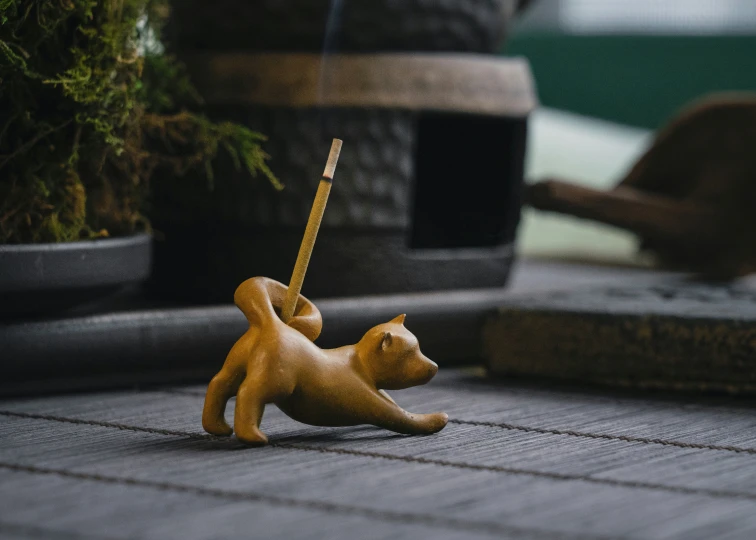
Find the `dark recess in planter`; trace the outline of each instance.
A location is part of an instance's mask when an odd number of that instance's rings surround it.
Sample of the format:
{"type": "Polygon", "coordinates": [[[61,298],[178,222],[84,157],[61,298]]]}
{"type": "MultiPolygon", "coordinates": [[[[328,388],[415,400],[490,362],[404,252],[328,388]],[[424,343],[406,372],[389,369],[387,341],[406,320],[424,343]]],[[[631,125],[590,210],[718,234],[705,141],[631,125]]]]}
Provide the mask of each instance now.
{"type": "Polygon", "coordinates": [[[425,249],[493,247],[513,243],[519,216],[523,170],[526,133],[526,120],[522,119],[443,113],[420,113],[417,122],[417,147],[415,161],[415,190],[412,226],[409,247],[413,249],[425,249]]]}

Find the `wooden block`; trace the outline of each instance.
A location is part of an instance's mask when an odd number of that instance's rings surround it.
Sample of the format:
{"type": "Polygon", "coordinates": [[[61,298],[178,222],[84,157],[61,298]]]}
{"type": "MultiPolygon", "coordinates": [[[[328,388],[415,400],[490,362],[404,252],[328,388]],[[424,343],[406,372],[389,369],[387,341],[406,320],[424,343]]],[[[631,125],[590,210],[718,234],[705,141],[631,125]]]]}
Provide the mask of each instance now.
{"type": "Polygon", "coordinates": [[[722,391],[736,393],[756,393],[756,291],[744,285],[733,286],[705,284],[681,281],[666,281],[656,285],[617,287],[547,294],[507,300],[496,315],[487,320],[484,330],[484,354],[491,373],[501,375],[534,376],[603,384],[684,390],[722,391]]]}
{"type": "Polygon", "coordinates": [[[245,450],[233,439],[209,437],[201,431],[200,413],[205,386],[0,400],[0,538],[129,538],[199,540],[243,536],[250,538],[409,539],[460,540],[464,538],[572,539],[637,538],[676,539],[753,538],[756,531],[756,426],[752,401],[727,397],[694,399],[623,394],[494,382],[471,370],[444,370],[427,386],[394,393],[398,402],[416,410],[443,405],[453,419],[448,428],[431,437],[407,437],[368,427],[317,428],[296,423],[272,406],[262,420],[273,444],[265,449],[245,450]]]}

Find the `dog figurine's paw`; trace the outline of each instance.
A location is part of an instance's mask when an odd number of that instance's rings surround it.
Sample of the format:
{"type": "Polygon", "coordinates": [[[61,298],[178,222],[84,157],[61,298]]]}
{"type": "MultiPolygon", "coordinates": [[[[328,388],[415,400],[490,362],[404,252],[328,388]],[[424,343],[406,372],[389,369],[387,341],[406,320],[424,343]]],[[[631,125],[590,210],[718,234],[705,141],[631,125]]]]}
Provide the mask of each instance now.
{"type": "Polygon", "coordinates": [[[246,426],[236,431],[236,436],[238,440],[249,446],[265,446],[268,442],[268,437],[255,426],[246,426]]]}
{"type": "Polygon", "coordinates": [[[223,437],[227,437],[233,435],[233,430],[224,420],[219,422],[211,420],[205,421],[203,418],[203,429],[208,433],[216,436],[223,437]]]}
{"type": "Polygon", "coordinates": [[[423,415],[422,425],[425,429],[425,433],[430,434],[436,433],[444,428],[448,422],[448,414],[441,412],[440,412],[423,415]]]}

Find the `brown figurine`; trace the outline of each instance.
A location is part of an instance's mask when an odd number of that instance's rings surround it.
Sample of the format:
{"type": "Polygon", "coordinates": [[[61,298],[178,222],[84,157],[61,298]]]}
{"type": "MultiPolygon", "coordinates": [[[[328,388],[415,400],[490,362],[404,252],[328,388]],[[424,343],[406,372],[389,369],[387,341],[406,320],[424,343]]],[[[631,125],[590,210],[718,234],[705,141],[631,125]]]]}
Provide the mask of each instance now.
{"type": "Polygon", "coordinates": [[[322,319],[317,307],[299,293],[326,203],[341,143],[335,139],[307,227],[290,286],[286,286],[269,278],[257,277],[246,280],[236,290],[233,300],[249,321],[250,328],[231,349],[221,370],[211,381],[207,390],[202,419],[204,429],[213,435],[230,436],[235,429],[238,440],[251,445],[264,445],[269,440],[259,427],[266,404],[274,403],[291,418],[308,424],[322,426],[343,426],[369,424],[406,434],[432,434],[444,428],[449,418],[445,413],[416,414],[405,411],[392,400],[383,389],[400,389],[427,383],[437,372],[438,366],[422,354],[416,337],[404,327],[404,315],[370,329],[357,344],[328,350],[321,349],[313,343],[322,330],[322,319]],[[227,401],[237,395],[233,429],[225,422],[224,413],[227,401]]]}
{"type": "Polygon", "coordinates": [[[436,374],[438,366],[420,352],[418,341],[403,325],[404,315],[370,329],[357,344],[323,351],[312,342],[320,334],[322,323],[320,312],[310,301],[300,295],[294,315],[286,325],[278,316],[288,287],[265,277],[256,277],[243,282],[234,294],[235,303],[249,320],[250,328],[232,348],[221,371],[210,381],[203,411],[203,428],[211,434],[229,436],[234,431],[224,420],[226,401],[237,394],[234,423],[237,438],[250,445],[265,445],[268,439],[259,428],[265,405],[273,402],[291,418],[308,424],[322,426],[341,426],[370,424],[404,434],[429,434],[440,431],[449,420],[445,413],[413,414],[401,409],[382,389],[400,389],[426,383],[436,374]]]}

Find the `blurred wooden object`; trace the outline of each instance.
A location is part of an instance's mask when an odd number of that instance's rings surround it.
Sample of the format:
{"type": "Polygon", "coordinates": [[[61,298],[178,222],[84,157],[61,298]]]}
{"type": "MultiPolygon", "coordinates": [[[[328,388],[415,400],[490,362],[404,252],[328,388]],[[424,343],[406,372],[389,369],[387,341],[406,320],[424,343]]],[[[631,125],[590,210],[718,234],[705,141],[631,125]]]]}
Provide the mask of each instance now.
{"type": "Polygon", "coordinates": [[[722,392],[756,395],[756,280],[749,278],[730,283],[704,283],[678,277],[661,277],[654,283],[641,284],[628,274],[626,282],[619,285],[604,285],[567,291],[552,291],[503,299],[498,313],[489,317],[483,329],[483,350],[490,372],[499,376],[541,378],[602,385],[698,392],[722,392]]]}
{"type": "Polygon", "coordinates": [[[710,277],[730,278],[756,272],[756,180],[756,94],[717,94],[708,97],[686,109],[659,133],[652,146],[615,188],[605,192],[551,179],[530,186],[526,194],[527,203],[537,209],[567,214],[616,226],[636,233],[641,239],[641,249],[653,252],[663,265],[697,272],[710,277]]]}

